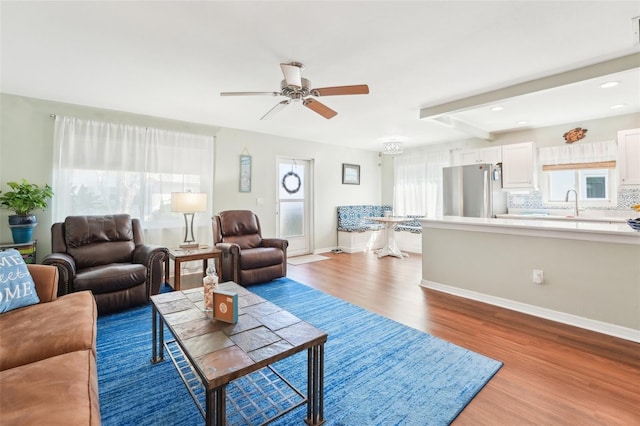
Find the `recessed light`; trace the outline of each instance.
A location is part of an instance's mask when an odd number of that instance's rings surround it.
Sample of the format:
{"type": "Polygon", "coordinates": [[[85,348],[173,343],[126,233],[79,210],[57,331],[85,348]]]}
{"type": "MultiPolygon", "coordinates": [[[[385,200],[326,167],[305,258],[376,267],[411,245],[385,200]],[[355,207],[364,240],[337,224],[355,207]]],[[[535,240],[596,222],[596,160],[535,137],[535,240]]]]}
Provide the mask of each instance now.
{"type": "Polygon", "coordinates": [[[618,81],[609,81],[611,82],[606,82],[600,85],[601,88],[609,88],[617,86],[620,82],[618,81]]]}
{"type": "Polygon", "coordinates": [[[611,109],[617,109],[622,108],[626,106],[626,104],[618,104],[610,106],[611,109]]]}
{"type": "Polygon", "coordinates": [[[515,124],[522,125],[524,125],[528,123],[527,121],[519,121],[515,124]]]}
{"type": "Polygon", "coordinates": [[[496,106],[491,108],[491,111],[500,111],[504,109],[504,107],[500,106],[496,106]]]}

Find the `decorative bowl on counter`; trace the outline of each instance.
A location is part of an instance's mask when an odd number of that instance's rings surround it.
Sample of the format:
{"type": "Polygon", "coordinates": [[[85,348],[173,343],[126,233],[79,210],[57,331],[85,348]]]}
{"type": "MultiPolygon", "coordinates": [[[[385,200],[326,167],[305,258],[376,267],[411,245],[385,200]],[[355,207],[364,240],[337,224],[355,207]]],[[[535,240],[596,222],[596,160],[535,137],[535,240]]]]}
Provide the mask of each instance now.
{"type": "Polygon", "coordinates": [[[635,218],[637,219],[628,219],[627,222],[629,226],[633,229],[637,231],[640,231],[640,218],[635,218]]]}

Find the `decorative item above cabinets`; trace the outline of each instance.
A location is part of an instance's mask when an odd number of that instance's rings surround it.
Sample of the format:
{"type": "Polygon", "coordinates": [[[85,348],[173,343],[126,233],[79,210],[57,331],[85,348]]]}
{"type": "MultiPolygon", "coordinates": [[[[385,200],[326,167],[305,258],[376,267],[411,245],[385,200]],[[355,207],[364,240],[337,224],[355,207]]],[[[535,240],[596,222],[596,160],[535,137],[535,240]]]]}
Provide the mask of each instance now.
{"type": "Polygon", "coordinates": [[[563,135],[564,138],[567,144],[571,144],[578,141],[582,139],[586,136],[588,129],[584,129],[579,127],[577,127],[571,130],[570,130],[563,135]]]}

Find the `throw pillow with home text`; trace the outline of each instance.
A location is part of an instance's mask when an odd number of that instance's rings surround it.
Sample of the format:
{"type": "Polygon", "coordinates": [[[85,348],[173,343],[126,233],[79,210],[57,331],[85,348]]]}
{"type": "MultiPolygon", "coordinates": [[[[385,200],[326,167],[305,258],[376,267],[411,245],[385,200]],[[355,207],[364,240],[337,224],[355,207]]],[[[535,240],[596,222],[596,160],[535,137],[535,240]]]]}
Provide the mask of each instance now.
{"type": "Polygon", "coordinates": [[[20,253],[14,249],[4,251],[0,251],[0,313],[6,312],[14,309],[39,303],[39,299],[36,291],[34,282],[20,253]]]}

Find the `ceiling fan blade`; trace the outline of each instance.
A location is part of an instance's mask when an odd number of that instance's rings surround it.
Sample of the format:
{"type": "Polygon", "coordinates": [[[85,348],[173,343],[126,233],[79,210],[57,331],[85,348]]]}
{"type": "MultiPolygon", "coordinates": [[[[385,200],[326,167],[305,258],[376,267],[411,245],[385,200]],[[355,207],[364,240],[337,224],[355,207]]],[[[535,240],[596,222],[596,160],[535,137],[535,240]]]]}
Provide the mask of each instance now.
{"type": "Polygon", "coordinates": [[[330,119],[337,115],[337,112],[318,101],[313,99],[306,99],[303,101],[303,105],[317,113],[327,119],[330,119]]]}
{"type": "Polygon", "coordinates": [[[303,87],[302,86],[301,71],[302,65],[295,62],[291,64],[280,64],[286,82],[288,86],[293,86],[299,88],[303,87]]]}
{"type": "Polygon", "coordinates": [[[223,96],[249,96],[260,95],[279,96],[281,92],[221,92],[220,95],[223,96]]]}
{"type": "Polygon", "coordinates": [[[277,104],[264,115],[259,119],[262,120],[268,120],[270,119],[280,111],[288,105],[290,104],[291,100],[287,99],[277,104]]]}
{"type": "Polygon", "coordinates": [[[325,96],[346,95],[367,94],[369,93],[369,89],[368,85],[364,84],[363,85],[359,85],[341,86],[312,89],[311,94],[315,96],[325,96]]]}

